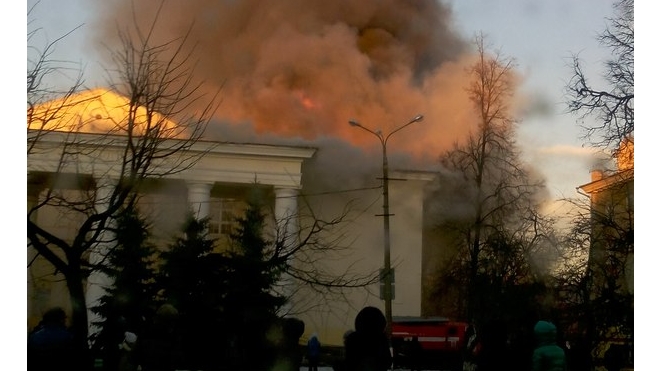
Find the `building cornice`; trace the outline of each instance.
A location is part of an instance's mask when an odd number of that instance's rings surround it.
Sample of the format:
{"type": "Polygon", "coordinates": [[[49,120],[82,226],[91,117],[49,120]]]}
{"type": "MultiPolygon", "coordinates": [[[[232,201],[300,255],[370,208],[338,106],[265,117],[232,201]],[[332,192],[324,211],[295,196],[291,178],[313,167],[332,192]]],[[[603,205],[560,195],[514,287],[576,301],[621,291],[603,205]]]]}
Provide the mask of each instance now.
{"type": "Polygon", "coordinates": [[[634,179],[634,167],[626,170],[620,171],[613,174],[591,182],[577,187],[578,189],[582,189],[585,193],[590,194],[596,193],[610,188],[615,185],[620,184],[629,180],[634,179]]]}
{"type": "Polygon", "coordinates": [[[437,172],[428,171],[420,170],[404,170],[396,169],[389,172],[390,178],[396,178],[408,180],[433,181],[437,176],[437,172]]]}
{"type": "MultiPolygon", "coordinates": [[[[311,147],[303,147],[245,143],[214,142],[201,140],[190,144],[181,155],[193,158],[192,165],[177,172],[168,172],[168,160],[162,160],[160,171],[169,179],[179,179],[199,182],[256,183],[297,189],[301,188],[301,170],[303,161],[314,156],[316,149],[311,147]]],[[[119,135],[49,131],[43,131],[28,157],[27,171],[87,174],[94,176],[119,176],[120,163],[124,159],[122,154],[126,146],[126,137],[119,135]],[[76,153],[75,161],[67,161],[61,156],[66,144],[68,153],[76,153]]],[[[176,148],[184,141],[179,139],[168,139],[160,143],[161,148],[176,148]]],[[[153,166],[154,174],[159,172],[158,164],[153,166]]],[[[28,131],[28,137],[33,137],[37,133],[28,131]]]]}

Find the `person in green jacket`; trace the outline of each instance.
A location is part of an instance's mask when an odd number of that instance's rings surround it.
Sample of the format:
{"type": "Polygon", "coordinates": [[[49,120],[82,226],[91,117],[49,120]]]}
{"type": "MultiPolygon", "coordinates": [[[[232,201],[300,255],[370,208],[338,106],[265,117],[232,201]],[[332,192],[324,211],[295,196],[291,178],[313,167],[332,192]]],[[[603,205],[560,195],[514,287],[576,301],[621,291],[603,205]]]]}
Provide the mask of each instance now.
{"type": "Polygon", "coordinates": [[[537,344],[532,356],[532,371],[563,371],[567,370],[567,366],[565,352],[557,343],[557,328],[553,323],[545,321],[538,321],[534,327],[534,333],[537,344]]]}

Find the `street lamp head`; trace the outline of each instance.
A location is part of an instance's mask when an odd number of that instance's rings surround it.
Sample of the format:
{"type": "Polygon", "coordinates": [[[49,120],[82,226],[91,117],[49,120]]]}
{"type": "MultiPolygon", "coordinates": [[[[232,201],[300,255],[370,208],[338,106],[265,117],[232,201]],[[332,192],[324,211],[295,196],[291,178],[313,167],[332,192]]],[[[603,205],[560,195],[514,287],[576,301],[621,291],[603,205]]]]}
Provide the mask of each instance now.
{"type": "Polygon", "coordinates": [[[424,116],[420,114],[418,114],[418,115],[414,117],[411,121],[411,123],[414,122],[419,122],[423,120],[424,116]]]}
{"type": "Polygon", "coordinates": [[[348,121],[349,125],[355,127],[359,127],[362,125],[360,124],[356,121],[351,119],[351,120],[348,121]]]}

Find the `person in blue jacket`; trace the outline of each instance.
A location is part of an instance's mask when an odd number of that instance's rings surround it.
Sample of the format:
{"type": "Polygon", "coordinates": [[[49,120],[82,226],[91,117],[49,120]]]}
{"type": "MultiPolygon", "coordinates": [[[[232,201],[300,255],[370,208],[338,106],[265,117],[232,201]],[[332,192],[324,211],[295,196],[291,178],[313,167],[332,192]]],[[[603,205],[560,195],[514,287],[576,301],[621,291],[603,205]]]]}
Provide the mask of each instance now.
{"type": "Polygon", "coordinates": [[[56,307],[46,311],[38,328],[28,335],[27,351],[28,365],[28,370],[40,371],[45,370],[71,370],[75,368],[74,339],[73,334],[66,328],[66,313],[61,307],[56,307]]]}
{"type": "Polygon", "coordinates": [[[316,333],[314,333],[310,338],[307,343],[308,349],[308,355],[309,371],[318,371],[319,362],[320,360],[321,346],[320,342],[316,333]]]}
{"type": "Polygon", "coordinates": [[[553,323],[545,321],[538,321],[534,327],[534,333],[537,344],[532,356],[532,371],[563,371],[567,370],[567,364],[564,350],[557,344],[557,328],[553,323]]]}

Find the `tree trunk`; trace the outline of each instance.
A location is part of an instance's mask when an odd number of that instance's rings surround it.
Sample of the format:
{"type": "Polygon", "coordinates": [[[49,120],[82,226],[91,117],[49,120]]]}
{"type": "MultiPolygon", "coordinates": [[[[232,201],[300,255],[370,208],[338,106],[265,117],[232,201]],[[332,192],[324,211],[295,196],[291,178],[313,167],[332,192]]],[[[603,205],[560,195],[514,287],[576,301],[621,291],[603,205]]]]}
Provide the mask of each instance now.
{"type": "Polygon", "coordinates": [[[71,330],[74,336],[74,340],[75,352],[77,359],[76,365],[78,370],[84,371],[93,369],[93,360],[89,351],[88,340],[88,317],[83,283],[85,281],[79,264],[70,264],[66,275],[67,287],[69,291],[72,311],[71,318],[71,330]]]}

